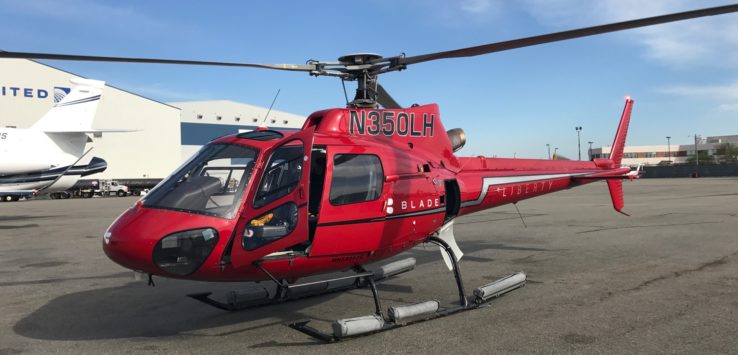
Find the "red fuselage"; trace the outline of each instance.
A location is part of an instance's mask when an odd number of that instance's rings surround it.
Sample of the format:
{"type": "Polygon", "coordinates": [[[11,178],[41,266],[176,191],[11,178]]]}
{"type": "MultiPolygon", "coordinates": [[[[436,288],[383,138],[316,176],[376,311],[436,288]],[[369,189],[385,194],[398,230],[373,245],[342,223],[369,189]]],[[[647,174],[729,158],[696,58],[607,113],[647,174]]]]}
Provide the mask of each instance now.
{"type": "Polygon", "coordinates": [[[390,257],[425,241],[447,222],[455,217],[565,189],[594,180],[577,178],[619,176],[630,171],[609,160],[573,161],[456,157],[439,115],[437,104],[394,110],[352,109],[333,109],[313,113],[300,131],[279,133],[272,136],[241,134],[219,138],[204,148],[200,155],[226,154],[237,146],[244,154],[240,160],[234,156],[224,155],[231,162],[242,162],[241,167],[217,167],[212,159],[198,165],[198,157],[124,213],[109,227],[102,248],[111,259],[127,268],[161,276],[210,281],[255,281],[268,279],[263,269],[279,279],[295,280],[309,275],[342,270],[390,257]],[[237,171],[241,179],[232,178],[237,171]]]}

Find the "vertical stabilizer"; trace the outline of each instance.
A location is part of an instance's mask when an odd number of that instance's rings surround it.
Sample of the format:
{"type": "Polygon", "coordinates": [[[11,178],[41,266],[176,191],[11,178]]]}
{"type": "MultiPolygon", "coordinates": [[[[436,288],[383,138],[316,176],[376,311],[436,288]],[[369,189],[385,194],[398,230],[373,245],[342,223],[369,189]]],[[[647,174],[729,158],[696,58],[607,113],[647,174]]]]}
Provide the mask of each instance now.
{"type": "Polygon", "coordinates": [[[623,187],[622,180],[607,180],[607,182],[612,201],[613,207],[616,211],[625,215],[629,215],[621,210],[624,208],[624,202],[623,187]]]}
{"type": "Polygon", "coordinates": [[[77,78],[73,78],[71,82],[76,85],[61,101],[57,103],[38,121],[31,128],[39,131],[59,133],[68,132],[84,132],[92,130],[92,124],[101,96],[105,83],[101,81],[77,78]]]}
{"type": "Polygon", "coordinates": [[[612,147],[610,155],[610,159],[614,162],[616,167],[620,166],[622,158],[629,124],[633,103],[633,99],[629,97],[626,97],[625,105],[612,147]]]}

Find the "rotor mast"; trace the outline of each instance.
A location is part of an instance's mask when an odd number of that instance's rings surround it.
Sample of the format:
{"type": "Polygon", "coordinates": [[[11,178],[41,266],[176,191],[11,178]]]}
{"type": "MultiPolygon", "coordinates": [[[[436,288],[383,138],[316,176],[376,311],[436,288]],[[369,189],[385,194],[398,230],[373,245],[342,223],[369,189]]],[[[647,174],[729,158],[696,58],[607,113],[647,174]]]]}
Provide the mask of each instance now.
{"type": "Polygon", "coordinates": [[[386,58],[374,53],[358,53],[354,54],[350,54],[339,57],[338,61],[345,71],[344,80],[357,81],[357,87],[354,100],[348,103],[348,107],[357,108],[377,108],[379,105],[378,100],[379,92],[378,75],[387,71],[382,69],[387,66],[386,58]]]}

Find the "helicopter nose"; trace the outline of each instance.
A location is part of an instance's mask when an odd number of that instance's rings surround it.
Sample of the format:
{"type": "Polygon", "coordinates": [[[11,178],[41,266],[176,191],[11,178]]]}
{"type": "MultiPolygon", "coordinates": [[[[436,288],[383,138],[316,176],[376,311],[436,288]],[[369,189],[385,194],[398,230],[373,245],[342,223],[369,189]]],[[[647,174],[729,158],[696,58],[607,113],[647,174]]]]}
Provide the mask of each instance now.
{"type": "Polygon", "coordinates": [[[105,253],[110,259],[124,267],[137,271],[148,273],[154,273],[155,271],[151,262],[150,253],[146,253],[143,249],[141,243],[136,243],[135,238],[119,233],[114,229],[106,232],[104,237],[103,245],[103,249],[105,253]]]}
{"type": "Polygon", "coordinates": [[[154,241],[149,241],[139,229],[137,221],[140,217],[140,213],[138,213],[134,207],[125,212],[108,228],[103,237],[103,250],[110,259],[124,267],[134,270],[149,273],[155,273],[157,270],[151,259],[154,241]]]}
{"type": "MultiPolygon", "coordinates": [[[[177,277],[184,277],[202,269],[218,245],[220,234],[230,235],[235,222],[208,216],[201,216],[175,211],[144,207],[139,203],[122,214],[108,229],[103,235],[102,246],[105,253],[111,260],[127,268],[144,273],[177,277]]],[[[215,266],[217,256],[212,258],[210,266],[220,270],[220,266],[215,266]]]]}

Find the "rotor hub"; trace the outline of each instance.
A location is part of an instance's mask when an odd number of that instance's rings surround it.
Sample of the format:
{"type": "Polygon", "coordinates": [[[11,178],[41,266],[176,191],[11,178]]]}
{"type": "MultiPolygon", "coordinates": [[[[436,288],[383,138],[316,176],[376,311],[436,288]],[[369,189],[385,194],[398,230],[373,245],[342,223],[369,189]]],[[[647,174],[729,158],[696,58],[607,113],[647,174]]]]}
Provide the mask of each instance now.
{"type": "Polygon", "coordinates": [[[346,65],[362,65],[372,63],[377,60],[384,57],[380,55],[375,53],[352,53],[354,54],[349,54],[339,57],[338,60],[341,64],[346,65]]]}

